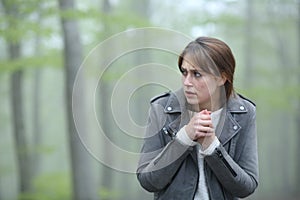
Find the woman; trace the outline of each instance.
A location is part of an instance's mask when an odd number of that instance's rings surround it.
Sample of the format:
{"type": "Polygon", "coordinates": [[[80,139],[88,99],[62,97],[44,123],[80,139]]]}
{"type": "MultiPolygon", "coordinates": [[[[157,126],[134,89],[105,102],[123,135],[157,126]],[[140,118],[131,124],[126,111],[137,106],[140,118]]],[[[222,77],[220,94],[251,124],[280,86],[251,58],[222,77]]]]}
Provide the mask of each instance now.
{"type": "Polygon", "coordinates": [[[255,105],[250,101],[235,93],[233,89],[233,79],[235,67],[235,59],[229,47],[223,42],[217,39],[208,37],[200,37],[187,45],[178,60],[178,65],[182,75],[182,88],[175,92],[170,92],[159,96],[152,99],[149,121],[137,171],[137,176],[140,183],[147,191],[154,192],[154,199],[190,200],[197,199],[202,200],[211,199],[215,200],[244,198],[248,196],[254,192],[258,185],[258,166],[255,105]]]}

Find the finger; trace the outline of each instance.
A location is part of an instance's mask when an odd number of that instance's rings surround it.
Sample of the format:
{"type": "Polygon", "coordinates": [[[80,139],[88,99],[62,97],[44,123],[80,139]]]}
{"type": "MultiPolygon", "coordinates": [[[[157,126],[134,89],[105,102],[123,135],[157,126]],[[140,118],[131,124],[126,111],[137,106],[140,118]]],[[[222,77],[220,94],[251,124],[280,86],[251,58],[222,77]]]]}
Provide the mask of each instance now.
{"type": "Polygon", "coordinates": [[[195,121],[194,125],[197,126],[203,126],[212,127],[212,121],[210,120],[205,120],[199,119],[195,121]]]}
{"type": "Polygon", "coordinates": [[[195,141],[200,140],[202,141],[206,139],[204,138],[207,138],[212,136],[215,134],[213,132],[209,133],[201,132],[197,132],[197,134],[196,132],[193,140],[195,141]]]}
{"type": "Polygon", "coordinates": [[[211,116],[209,115],[203,114],[199,116],[200,119],[205,120],[211,120],[211,116]]]}
{"type": "Polygon", "coordinates": [[[209,115],[211,112],[206,109],[204,111],[203,109],[203,114],[209,115]]]}
{"type": "Polygon", "coordinates": [[[196,126],[195,128],[196,132],[210,133],[214,132],[214,129],[212,127],[202,126],[196,126]]]}
{"type": "Polygon", "coordinates": [[[210,116],[211,114],[211,112],[209,111],[202,111],[197,113],[193,116],[202,116],[200,115],[206,116],[210,116]]]}
{"type": "Polygon", "coordinates": [[[205,135],[208,133],[202,132],[197,131],[196,133],[195,131],[195,139],[193,140],[197,140],[202,138],[202,139],[207,136],[205,135]]]}
{"type": "Polygon", "coordinates": [[[210,115],[211,113],[211,111],[209,111],[206,109],[205,109],[200,112],[201,114],[210,115]]]}
{"type": "Polygon", "coordinates": [[[202,139],[203,140],[208,137],[210,137],[214,135],[214,133],[207,133],[203,132],[199,132],[195,134],[194,139],[195,140],[202,139]]]}
{"type": "Polygon", "coordinates": [[[207,132],[206,134],[205,132],[205,137],[203,138],[209,137],[215,134],[213,133],[215,132],[207,132]]]}
{"type": "Polygon", "coordinates": [[[205,120],[211,120],[211,116],[210,115],[202,114],[199,113],[193,117],[193,120],[200,120],[198,119],[205,120]]]}

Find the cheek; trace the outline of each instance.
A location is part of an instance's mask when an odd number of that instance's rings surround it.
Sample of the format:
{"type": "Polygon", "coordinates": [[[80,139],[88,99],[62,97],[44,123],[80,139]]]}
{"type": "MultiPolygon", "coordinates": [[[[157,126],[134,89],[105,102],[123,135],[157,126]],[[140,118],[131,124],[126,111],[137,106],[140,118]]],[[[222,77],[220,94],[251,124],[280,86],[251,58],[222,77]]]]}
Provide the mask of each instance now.
{"type": "Polygon", "coordinates": [[[208,84],[207,79],[206,81],[203,77],[203,79],[197,81],[194,85],[195,89],[198,91],[203,92],[207,90],[208,90],[208,84]]]}
{"type": "Polygon", "coordinates": [[[217,86],[215,82],[209,79],[203,79],[203,80],[196,82],[198,83],[194,85],[194,86],[199,96],[199,97],[204,98],[206,98],[210,96],[216,92],[216,90],[217,86]]]}

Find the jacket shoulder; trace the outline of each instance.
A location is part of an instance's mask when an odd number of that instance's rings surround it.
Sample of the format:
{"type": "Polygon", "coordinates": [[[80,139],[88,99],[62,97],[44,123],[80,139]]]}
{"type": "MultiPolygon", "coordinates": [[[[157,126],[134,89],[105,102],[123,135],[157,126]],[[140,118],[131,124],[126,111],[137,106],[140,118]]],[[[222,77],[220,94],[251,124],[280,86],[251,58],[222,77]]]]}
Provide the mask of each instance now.
{"type": "Polygon", "coordinates": [[[162,94],[155,96],[152,98],[151,97],[150,103],[158,102],[163,100],[168,99],[171,94],[171,92],[169,91],[167,92],[166,92],[162,94]]]}
{"type": "Polygon", "coordinates": [[[239,97],[247,102],[251,104],[255,107],[256,107],[256,104],[251,100],[240,94],[238,94],[239,97]]]}

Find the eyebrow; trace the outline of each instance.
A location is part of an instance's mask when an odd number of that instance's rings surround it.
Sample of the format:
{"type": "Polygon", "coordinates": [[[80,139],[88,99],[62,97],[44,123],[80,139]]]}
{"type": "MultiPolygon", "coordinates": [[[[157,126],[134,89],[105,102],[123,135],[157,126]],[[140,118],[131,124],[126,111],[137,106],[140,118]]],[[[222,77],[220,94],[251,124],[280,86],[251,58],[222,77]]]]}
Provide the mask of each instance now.
{"type": "Polygon", "coordinates": [[[182,66],[181,65],[181,69],[186,71],[195,72],[204,73],[204,71],[200,69],[198,70],[194,68],[189,70],[186,68],[182,66]]]}

